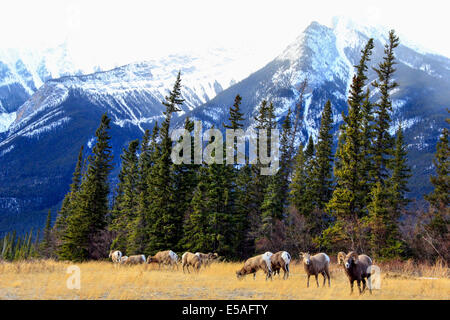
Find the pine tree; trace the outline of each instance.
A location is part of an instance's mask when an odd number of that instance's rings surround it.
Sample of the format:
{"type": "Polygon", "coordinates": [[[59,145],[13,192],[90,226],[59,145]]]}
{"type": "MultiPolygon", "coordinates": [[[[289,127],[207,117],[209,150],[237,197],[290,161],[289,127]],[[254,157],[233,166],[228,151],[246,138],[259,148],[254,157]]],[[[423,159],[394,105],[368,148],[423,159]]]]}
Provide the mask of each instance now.
{"type": "Polygon", "coordinates": [[[262,233],[266,238],[270,240],[273,226],[274,226],[276,220],[282,220],[285,209],[287,205],[289,181],[289,177],[291,169],[290,146],[292,132],[291,115],[291,110],[289,110],[282,126],[282,133],[280,141],[280,157],[279,170],[274,175],[269,177],[269,183],[265,193],[264,201],[261,207],[262,211],[262,233]]]}
{"type": "Polygon", "coordinates": [[[434,189],[429,195],[425,196],[426,199],[430,204],[432,211],[445,211],[449,207],[450,197],[449,193],[450,187],[450,180],[449,176],[450,170],[450,156],[449,133],[448,129],[444,128],[437,144],[435,157],[433,160],[434,167],[436,168],[436,175],[430,177],[430,181],[434,188],[434,189]]]}
{"type": "Polygon", "coordinates": [[[411,201],[404,196],[409,190],[407,186],[408,184],[408,180],[411,176],[411,171],[407,163],[407,152],[406,147],[404,142],[404,138],[403,131],[400,125],[396,133],[396,138],[395,142],[394,155],[392,163],[392,175],[390,179],[389,184],[392,194],[392,206],[395,217],[393,217],[399,219],[402,209],[411,201]]]}
{"type": "Polygon", "coordinates": [[[361,206],[366,206],[370,201],[370,193],[373,187],[374,177],[370,174],[373,174],[373,163],[372,144],[374,136],[374,127],[373,120],[374,122],[373,111],[373,106],[369,99],[370,95],[370,90],[367,88],[365,98],[362,105],[362,121],[361,144],[361,167],[360,171],[361,173],[360,177],[362,186],[362,194],[367,195],[362,199],[363,205],[361,206]]]}
{"type": "Polygon", "coordinates": [[[134,229],[134,222],[137,218],[136,214],[138,210],[139,191],[141,187],[141,184],[139,172],[139,162],[137,154],[139,147],[139,140],[130,141],[128,148],[123,150],[121,167],[118,178],[120,179],[117,188],[117,193],[114,201],[114,205],[112,213],[113,218],[110,227],[110,229],[116,233],[116,236],[111,247],[113,249],[121,250],[123,252],[136,253],[131,250],[126,250],[130,248],[130,238],[131,234],[134,229]]]}
{"type": "MultiPolygon", "coordinates": [[[[361,106],[366,96],[364,93],[364,87],[367,81],[366,73],[368,68],[367,64],[372,53],[373,45],[373,39],[370,39],[362,51],[362,56],[359,63],[356,67],[356,73],[353,78],[348,103],[349,107],[347,116],[343,114],[344,123],[341,127],[338,148],[335,155],[336,163],[334,171],[336,182],[336,186],[331,199],[327,206],[327,210],[337,219],[336,226],[345,226],[345,230],[335,230],[334,234],[345,234],[350,247],[354,250],[361,249],[362,244],[359,224],[359,220],[364,214],[366,193],[364,191],[365,186],[362,180],[362,167],[364,163],[361,152],[362,138],[362,130],[361,125],[362,119],[361,106]]],[[[333,239],[323,239],[323,241],[330,243],[333,239]]]]}
{"type": "Polygon", "coordinates": [[[157,121],[153,128],[151,137],[148,140],[148,133],[145,134],[142,142],[141,149],[142,151],[139,159],[140,167],[140,172],[141,188],[138,200],[137,217],[134,223],[133,229],[130,236],[131,248],[129,248],[135,252],[140,252],[149,255],[147,248],[149,242],[150,232],[149,218],[148,214],[150,203],[150,195],[153,189],[152,178],[153,177],[152,170],[154,169],[154,165],[160,154],[158,142],[159,129],[157,121]]]}
{"type": "Polygon", "coordinates": [[[59,212],[54,226],[57,245],[61,244],[63,234],[65,233],[67,226],[67,217],[71,214],[72,210],[72,204],[75,200],[75,199],[80,187],[82,177],[83,161],[83,146],[81,146],[78,156],[77,161],[73,175],[72,182],[70,186],[69,191],[66,195],[63,200],[62,206],[59,212]]]}
{"type": "Polygon", "coordinates": [[[333,126],[331,104],[329,100],[325,105],[322,113],[321,124],[319,132],[318,142],[316,146],[316,158],[314,162],[313,173],[312,171],[313,194],[315,198],[315,204],[319,210],[323,210],[331,197],[333,189],[333,179],[332,175],[333,161],[332,146],[333,148],[333,137],[331,133],[333,126]]]}
{"type": "Polygon", "coordinates": [[[48,258],[51,256],[52,252],[52,242],[51,215],[51,210],[49,210],[47,216],[46,223],[44,231],[44,237],[42,243],[42,249],[44,253],[44,256],[48,258]]]}
{"type": "Polygon", "coordinates": [[[392,103],[390,95],[392,90],[399,86],[393,79],[393,75],[396,70],[394,67],[395,61],[394,49],[399,46],[399,40],[392,29],[389,33],[389,41],[385,46],[383,61],[379,64],[378,68],[374,68],[378,76],[378,80],[373,81],[372,85],[380,91],[381,97],[379,102],[375,104],[375,111],[374,140],[373,147],[374,171],[372,175],[375,181],[384,184],[389,176],[390,161],[393,153],[393,140],[389,132],[391,124],[390,112],[392,111],[392,103]]]}
{"type": "Polygon", "coordinates": [[[448,250],[450,217],[449,203],[450,197],[450,180],[449,176],[450,168],[450,156],[449,133],[447,128],[444,128],[441,136],[437,144],[435,158],[433,159],[433,163],[436,169],[436,176],[431,176],[430,180],[434,188],[434,190],[424,198],[430,203],[429,216],[429,220],[425,227],[427,241],[434,244],[435,247],[441,248],[439,255],[443,258],[448,260],[449,254],[448,250]]]}
{"type": "MultiPolygon", "coordinates": [[[[197,175],[200,165],[193,163],[194,138],[190,135],[191,145],[191,163],[187,164],[183,163],[173,165],[174,189],[177,196],[177,215],[183,221],[190,208],[191,203],[194,195],[194,191],[198,183],[198,177],[197,175]]],[[[184,129],[188,131],[191,135],[194,130],[194,122],[187,117],[185,120],[184,129]]],[[[180,237],[182,241],[183,230],[183,223],[178,223],[176,232],[180,237]]],[[[180,241],[175,249],[181,251],[183,247],[182,242],[180,241]]]]}
{"type": "Polygon", "coordinates": [[[101,233],[105,230],[106,224],[106,217],[108,213],[108,201],[109,185],[108,178],[109,174],[112,169],[112,160],[109,131],[110,127],[110,119],[105,113],[102,117],[100,125],[96,132],[96,143],[92,150],[93,155],[89,156],[87,169],[82,180],[76,201],[73,204],[73,211],[67,220],[67,230],[63,237],[63,241],[59,256],[63,260],[81,261],[89,259],[101,258],[105,253],[96,251],[96,247],[99,245],[101,233]]]}
{"type": "Polygon", "coordinates": [[[229,118],[230,123],[229,125],[223,124],[224,127],[228,129],[234,129],[232,130],[240,129],[244,126],[242,122],[242,121],[246,120],[243,118],[243,113],[240,112],[240,106],[242,99],[242,97],[238,94],[235,98],[235,99],[234,103],[232,107],[230,107],[229,114],[229,118]]]}
{"type": "Polygon", "coordinates": [[[181,75],[179,72],[173,88],[162,104],[166,107],[165,118],[160,131],[161,144],[160,145],[160,156],[156,160],[149,179],[151,183],[149,195],[148,219],[149,233],[149,242],[147,248],[147,254],[163,250],[168,247],[175,248],[180,240],[182,235],[176,232],[180,229],[183,222],[183,217],[179,215],[179,212],[176,207],[176,195],[174,191],[174,185],[171,158],[172,146],[172,141],[169,133],[172,115],[175,112],[180,111],[179,107],[184,101],[181,96],[181,75]]]}

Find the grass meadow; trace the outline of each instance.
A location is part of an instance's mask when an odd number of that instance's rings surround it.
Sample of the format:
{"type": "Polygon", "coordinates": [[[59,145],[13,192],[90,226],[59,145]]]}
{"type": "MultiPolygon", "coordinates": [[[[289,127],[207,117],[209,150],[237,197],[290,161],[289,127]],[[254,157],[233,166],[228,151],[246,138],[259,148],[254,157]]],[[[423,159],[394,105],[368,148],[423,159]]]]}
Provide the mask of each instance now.
{"type": "MultiPolygon", "coordinates": [[[[235,273],[243,263],[218,262],[201,269],[200,273],[183,274],[181,266],[176,270],[149,265],[137,265],[133,266],[115,265],[110,262],[89,262],[76,264],[49,260],[37,260],[20,262],[0,262],[0,299],[217,299],[221,300],[236,299],[298,300],[307,299],[386,299],[390,300],[405,299],[421,300],[426,299],[450,299],[450,273],[448,267],[439,263],[432,265],[423,264],[417,265],[410,261],[385,264],[379,264],[381,271],[381,287],[370,295],[368,291],[360,296],[355,283],[355,292],[351,296],[349,284],[342,267],[332,263],[331,268],[331,288],[317,288],[312,276],[310,288],[306,288],[306,275],[303,269],[303,265],[295,260],[291,262],[291,274],[287,281],[275,276],[273,281],[265,281],[265,276],[260,270],[256,276],[256,281],[251,274],[242,280],[236,278],[235,273]],[[71,276],[67,271],[72,264],[80,268],[80,289],[69,289],[66,284],[71,276]]],[[[319,282],[322,286],[322,278],[320,274],[319,282]]]]}

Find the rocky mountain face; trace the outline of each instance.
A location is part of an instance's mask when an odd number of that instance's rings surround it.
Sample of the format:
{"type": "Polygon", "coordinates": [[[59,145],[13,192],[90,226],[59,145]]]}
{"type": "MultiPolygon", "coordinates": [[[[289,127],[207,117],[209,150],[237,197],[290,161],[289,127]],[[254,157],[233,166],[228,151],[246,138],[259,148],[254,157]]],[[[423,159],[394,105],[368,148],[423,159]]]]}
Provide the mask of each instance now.
{"type": "MultiPolygon", "coordinates": [[[[234,75],[236,68],[231,67],[233,62],[226,51],[217,51],[205,56],[173,55],[162,59],[134,63],[110,70],[87,74],[62,58],[43,61],[59,61],[60,63],[38,63],[39,59],[21,59],[23,65],[16,59],[2,59],[4,54],[0,56],[0,232],[43,225],[46,209],[57,209],[69,185],[79,148],[83,145],[89,154],[101,115],[106,111],[112,119],[111,134],[116,167],[113,178],[116,174],[122,149],[133,139],[141,138],[145,129],[151,129],[157,121],[162,122],[164,108],[161,102],[172,86],[178,71],[182,72],[183,96],[186,100],[182,110],[174,120],[180,126],[186,116],[202,120],[204,127],[211,125],[221,127],[228,117],[228,110],[238,93],[243,97],[242,107],[250,126],[259,104],[264,98],[275,103],[277,119],[282,122],[289,108],[294,107],[298,100],[297,87],[306,76],[309,84],[301,111],[301,131],[296,142],[304,142],[310,136],[317,137],[322,108],[327,100],[331,100],[337,129],[342,120],[341,113],[347,110],[346,99],[354,69],[360,57],[360,51],[370,37],[376,38],[372,62],[374,67],[382,59],[387,30],[357,26],[346,20],[335,20],[332,28],[314,22],[275,59],[248,77],[234,75]]],[[[440,131],[445,126],[446,110],[450,103],[450,59],[403,44],[396,50],[398,60],[396,78],[400,85],[394,94],[393,133],[400,122],[404,129],[414,175],[411,181],[411,197],[419,197],[429,190],[428,175],[434,171],[431,160],[440,131]]],[[[377,100],[377,92],[373,89],[372,100],[377,100]]],[[[370,71],[370,80],[375,79],[375,73],[370,71]]]]}
{"type": "MultiPolygon", "coordinates": [[[[317,138],[322,110],[327,100],[331,100],[335,125],[335,137],[337,141],[337,130],[342,121],[342,112],[347,113],[347,98],[355,66],[359,62],[361,50],[370,38],[375,38],[375,47],[371,60],[371,66],[375,67],[382,60],[384,47],[387,40],[388,30],[358,26],[345,19],[336,19],[331,28],[314,22],[289,46],[276,58],[264,67],[238,83],[217,95],[214,99],[191,112],[189,116],[200,120],[216,127],[227,121],[229,107],[238,93],[242,96],[242,109],[249,121],[246,126],[251,126],[259,105],[263,98],[274,103],[278,120],[281,124],[289,109],[293,110],[299,98],[298,88],[303,79],[307,78],[309,83],[301,110],[301,130],[296,143],[306,143],[309,136],[317,138]]],[[[411,45],[402,44],[396,50],[397,61],[395,79],[400,85],[393,93],[393,107],[391,132],[393,135],[400,124],[404,130],[409,154],[409,163],[412,168],[413,176],[410,181],[411,197],[420,198],[430,190],[429,175],[434,172],[432,160],[438,138],[448,116],[447,109],[450,104],[450,59],[418,49],[411,45]]],[[[374,103],[380,94],[371,86],[371,98],[374,103]]],[[[369,82],[377,78],[375,72],[370,68],[369,82]]]]}

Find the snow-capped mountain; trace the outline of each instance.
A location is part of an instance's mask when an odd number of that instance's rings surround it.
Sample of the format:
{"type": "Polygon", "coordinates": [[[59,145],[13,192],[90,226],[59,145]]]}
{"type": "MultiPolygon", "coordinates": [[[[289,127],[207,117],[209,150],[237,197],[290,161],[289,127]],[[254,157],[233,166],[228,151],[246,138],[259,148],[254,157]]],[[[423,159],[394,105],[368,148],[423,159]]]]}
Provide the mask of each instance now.
{"type": "Polygon", "coordinates": [[[32,210],[49,205],[49,200],[54,203],[62,196],[69,181],[73,157],[79,147],[83,145],[89,150],[100,116],[106,111],[111,118],[114,144],[114,152],[118,161],[123,148],[130,139],[141,138],[146,128],[150,130],[157,121],[161,122],[165,108],[161,103],[172,87],[180,70],[182,75],[182,93],[185,100],[178,117],[205,103],[246,75],[232,72],[240,62],[233,60],[233,54],[225,50],[216,49],[201,55],[170,55],[162,59],[134,63],[112,69],[84,75],[68,76],[47,80],[29,99],[13,112],[0,114],[0,167],[9,169],[0,172],[0,211],[19,213],[25,209],[32,210]],[[26,201],[21,193],[29,190],[26,201]]]}
{"type": "MultiPolygon", "coordinates": [[[[248,119],[254,119],[257,109],[263,99],[273,102],[276,109],[276,115],[279,121],[283,120],[289,108],[293,109],[298,100],[298,93],[296,89],[306,76],[309,82],[302,107],[301,131],[298,139],[304,143],[310,135],[317,139],[322,109],[327,100],[331,100],[336,131],[342,120],[342,113],[347,111],[347,98],[355,66],[359,62],[361,51],[369,38],[375,38],[375,47],[371,60],[371,66],[375,67],[381,61],[389,30],[378,27],[361,26],[346,18],[334,19],[331,26],[322,25],[316,22],[311,23],[302,34],[277,57],[267,65],[240,82],[219,94],[212,100],[188,114],[190,117],[199,119],[216,127],[227,121],[229,107],[238,93],[242,96],[242,109],[248,119]]],[[[397,60],[395,79],[401,86],[393,93],[392,134],[400,123],[404,129],[414,175],[411,179],[412,196],[420,197],[431,188],[427,177],[433,172],[431,159],[440,133],[446,124],[445,119],[448,115],[446,110],[450,105],[450,59],[419,49],[408,41],[404,43],[400,37],[401,44],[395,52],[397,60]]],[[[372,99],[375,103],[378,96],[378,91],[371,87],[372,99]]],[[[369,76],[369,83],[377,77],[375,73],[370,67],[369,76]]]]}
{"type": "MultiPolygon", "coordinates": [[[[178,71],[182,73],[183,96],[186,100],[182,110],[174,120],[180,125],[186,116],[203,120],[204,126],[213,125],[220,127],[227,121],[229,108],[238,93],[243,97],[242,109],[247,119],[252,119],[263,98],[273,102],[278,120],[283,120],[289,108],[293,108],[298,99],[297,87],[306,76],[309,82],[302,109],[301,131],[298,139],[304,142],[310,135],[317,137],[322,109],[328,99],[332,103],[336,129],[342,120],[341,113],[347,111],[346,99],[354,69],[360,58],[360,51],[371,36],[375,39],[375,48],[371,63],[375,66],[381,61],[388,31],[382,28],[361,26],[347,19],[336,19],[330,27],[314,22],[290,45],[272,61],[251,75],[244,62],[237,60],[238,55],[225,50],[215,50],[204,55],[181,54],[130,64],[105,71],[76,75],[63,76],[53,80],[53,72],[46,79],[37,71],[21,72],[22,77],[14,83],[17,95],[8,101],[26,101],[17,107],[0,108],[0,208],[9,230],[22,225],[35,223],[29,213],[42,212],[50,207],[56,207],[66,193],[80,146],[84,145],[87,153],[91,147],[94,134],[102,114],[107,111],[112,120],[111,135],[116,168],[120,160],[119,155],[130,140],[142,137],[143,131],[152,128],[156,121],[161,122],[164,108],[161,101],[172,87],[178,71]]],[[[397,63],[396,79],[400,86],[394,94],[393,131],[400,122],[404,129],[414,175],[411,180],[412,194],[418,197],[429,190],[428,176],[432,171],[431,160],[440,131],[446,126],[447,108],[450,104],[450,59],[429,52],[403,41],[401,46],[396,49],[397,63]]],[[[14,87],[12,82],[0,88],[0,97],[14,87]]],[[[19,74],[17,66],[14,70],[9,62],[9,74],[19,74]]],[[[377,100],[377,90],[372,90],[372,100],[377,100]]],[[[369,74],[370,81],[376,78],[372,70],[369,74]]],[[[39,214],[40,224],[46,214],[39,214]]],[[[2,77],[0,63],[0,81],[9,77],[2,77]]],[[[28,63],[26,59],[21,59],[26,67],[28,63]]],[[[26,70],[40,70],[27,67],[26,70]]],[[[65,65],[62,58],[60,66],[65,65]]]]}

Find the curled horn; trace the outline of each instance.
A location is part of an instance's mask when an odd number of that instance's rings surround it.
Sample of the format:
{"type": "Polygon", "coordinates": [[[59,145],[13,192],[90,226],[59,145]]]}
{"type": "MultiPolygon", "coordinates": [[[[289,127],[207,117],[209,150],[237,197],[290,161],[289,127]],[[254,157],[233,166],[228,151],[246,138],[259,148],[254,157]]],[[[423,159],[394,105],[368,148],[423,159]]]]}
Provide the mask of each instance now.
{"type": "Polygon", "coordinates": [[[343,264],[343,263],[345,259],[346,254],[343,252],[339,252],[337,256],[337,261],[339,265],[343,264]]]}
{"type": "Polygon", "coordinates": [[[355,252],[353,251],[349,253],[350,257],[352,257],[354,261],[355,264],[359,263],[358,262],[358,254],[355,252]]]}

